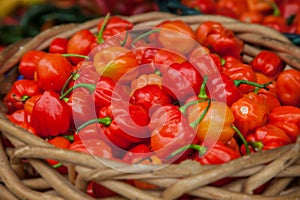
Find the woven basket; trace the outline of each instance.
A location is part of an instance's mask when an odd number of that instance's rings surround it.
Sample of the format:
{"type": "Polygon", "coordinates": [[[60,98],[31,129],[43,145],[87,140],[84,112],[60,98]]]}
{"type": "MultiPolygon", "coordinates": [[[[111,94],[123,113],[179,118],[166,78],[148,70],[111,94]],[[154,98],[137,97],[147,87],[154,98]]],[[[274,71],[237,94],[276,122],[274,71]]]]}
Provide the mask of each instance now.
{"type": "MultiPolygon", "coordinates": [[[[3,137],[7,138],[14,144],[15,148],[4,147],[0,142],[0,181],[4,184],[0,184],[0,199],[45,199],[54,200],[69,199],[74,200],[93,199],[85,193],[88,182],[92,180],[116,192],[118,196],[105,199],[132,199],[155,200],[164,199],[168,200],[177,199],[184,194],[190,194],[196,199],[238,199],[281,200],[300,199],[300,139],[294,144],[262,152],[251,154],[221,165],[208,165],[202,166],[193,161],[186,161],[180,164],[172,164],[155,171],[157,166],[136,164],[131,166],[126,164],[95,157],[87,154],[55,148],[40,138],[18,127],[7,120],[4,113],[0,111],[0,129],[3,137]],[[63,176],[45,162],[45,158],[57,160],[68,167],[68,176],[63,176]],[[158,186],[155,190],[142,190],[124,182],[124,180],[130,180],[138,180],[158,186]],[[221,187],[210,185],[215,181],[226,177],[237,177],[235,181],[221,187]],[[262,194],[252,194],[252,190],[271,180],[272,181],[262,194]],[[125,170],[115,170],[102,163],[109,162],[121,169],[130,169],[138,173],[130,173],[125,170]],[[37,173],[40,178],[25,178],[27,173],[37,173]],[[98,162],[102,160],[106,162],[98,162]]],[[[259,52],[263,49],[268,49],[277,53],[289,66],[300,70],[300,48],[296,47],[283,35],[269,28],[258,25],[242,23],[226,17],[209,15],[177,16],[169,13],[153,12],[129,17],[125,17],[137,27],[147,27],[154,26],[165,19],[181,19],[195,28],[200,22],[211,20],[220,22],[227,28],[235,32],[237,36],[245,42],[243,61],[248,62],[259,52]]],[[[68,24],[50,28],[33,38],[16,43],[5,49],[0,55],[1,94],[5,94],[16,77],[16,65],[25,52],[32,49],[43,50],[47,48],[54,37],[63,37],[68,38],[80,29],[89,29],[95,33],[99,19],[95,19],[82,24],[68,24]],[[4,73],[10,74],[9,78],[3,75],[4,73]]]]}

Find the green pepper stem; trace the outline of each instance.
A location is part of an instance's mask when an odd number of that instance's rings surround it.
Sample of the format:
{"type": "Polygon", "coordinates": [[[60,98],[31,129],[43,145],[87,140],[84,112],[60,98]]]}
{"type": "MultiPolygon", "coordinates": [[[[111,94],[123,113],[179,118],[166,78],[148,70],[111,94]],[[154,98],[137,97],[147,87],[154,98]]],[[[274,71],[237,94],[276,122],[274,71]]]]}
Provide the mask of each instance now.
{"type": "Polygon", "coordinates": [[[249,148],[248,143],[243,135],[237,127],[233,124],[232,123],[232,127],[238,135],[239,137],[242,141],[243,145],[244,145],[246,150],[246,154],[249,155],[251,153],[249,148]]]}
{"type": "Polygon", "coordinates": [[[133,40],[131,45],[134,49],[135,47],[135,43],[143,38],[148,36],[152,34],[153,33],[161,32],[160,31],[160,29],[153,29],[149,31],[142,34],[133,40]]]}
{"type": "Polygon", "coordinates": [[[249,143],[252,148],[256,151],[261,151],[263,149],[264,145],[261,141],[250,141],[249,143]]]}
{"type": "Polygon", "coordinates": [[[77,74],[77,70],[76,72],[72,72],[71,74],[66,81],[63,86],[61,90],[60,96],[61,95],[63,95],[65,91],[65,90],[69,84],[72,79],[77,76],[78,72],[77,74]]]}
{"type": "Polygon", "coordinates": [[[199,155],[200,156],[204,155],[206,153],[207,149],[207,147],[196,144],[190,144],[185,146],[184,146],[176,150],[169,155],[168,154],[167,159],[169,159],[189,149],[192,149],[198,151],[199,155]]]}
{"type": "Polygon", "coordinates": [[[60,162],[51,166],[55,169],[56,169],[63,166],[62,163],[61,164],[60,162]]]}
{"type": "Polygon", "coordinates": [[[70,88],[64,93],[60,96],[60,99],[63,99],[64,98],[75,89],[82,87],[87,89],[91,92],[93,92],[95,90],[96,86],[96,84],[88,84],[84,83],[81,83],[77,84],[70,88]]]}
{"type": "Polygon", "coordinates": [[[68,141],[73,142],[74,140],[74,135],[62,135],[62,137],[66,138],[68,141]]]}
{"type": "Polygon", "coordinates": [[[211,100],[210,99],[206,100],[208,101],[208,105],[207,106],[201,114],[198,119],[191,123],[190,122],[190,126],[193,128],[196,128],[199,123],[203,120],[207,113],[209,109],[211,104],[211,100]]]}
{"type": "Polygon", "coordinates": [[[90,57],[88,56],[83,55],[79,54],[62,54],[62,56],[67,57],[76,57],[86,59],[90,59],[90,57]]]}
{"type": "Polygon", "coordinates": [[[197,99],[199,100],[192,101],[185,104],[179,108],[179,111],[184,114],[186,113],[186,111],[188,108],[189,107],[198,103],[208,101],[208,99],[197,99]]]}
{"type": "Polygon", "coordinates": [[[91,124],[95,123],[99,123],[105,126],[109,126],[111,124],[112,120],[110,117],[106,117],[102,118],[98,118],[90,120],[84,123],[77,128],[77,133],[81,131],[82,129],[91,124]]]}
{"type": "Polygon", "coordinates": [[[110,17],[110,13],[108,13],[105,17],[103,21],[102,25],[99,31],[97,38],[97,43],[100,44],[104,43],[103,33],[106,27],[108,20],[110,17]]]}
{"type": "Polygon", "coordinates": [[[269,2],[269,3],[271,6],[273,10],[273,16],[280,16],[281,14],[280,10],[276,3],[274,2],[269,2]]]}
{"type": "Polygon", "coordinates": [[[124,40],[120,42],[121,47],[124,47],[128,39],[128,34],[129,36],[128,31],[126,28],[126,32],[124,40]]]}
{"type": "Polygon", "coordinates": [[[203,99],[207,99],[208,97],[206,92],[206,88],[208,76],[206,74],[203,79],[203,81],[201,85],[200,91],[198,95],[198,98],[203,99]]]}
{"type": "Polygon", "coordinates": [[[258,88],[263,88],[267,90],[270,90],[266,87],[268,86],[273,83],[271,82],[273,81],[262,84],[257,83],[246,80],[234,80],[234,85],[238,87],[239,86],[242,84],[246,84],[257,87],[258,88]]]}

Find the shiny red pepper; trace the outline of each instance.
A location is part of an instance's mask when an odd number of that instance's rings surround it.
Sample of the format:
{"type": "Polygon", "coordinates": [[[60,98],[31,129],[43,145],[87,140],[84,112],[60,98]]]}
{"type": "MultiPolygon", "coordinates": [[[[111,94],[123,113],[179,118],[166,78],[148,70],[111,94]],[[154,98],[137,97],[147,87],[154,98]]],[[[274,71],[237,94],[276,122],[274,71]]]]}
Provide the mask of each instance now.
{"type": "Polygon", "coordinates": [[[288,135],[281,129],[275,126],[270,124],[267,124],[263,126],[256,129],[254,133],[250,133],[246,138],[247,141],[254,151],[259,151],[277,148],[281,146],[287,145],[292,143],[292,141],[288,135]]]}
{"type": "Polygon", "coordinates": [[[272,110],[269,116],[269,123],[270,123],[280,128],[286,132],[294,143],[300,134],[300,108],[292,106],[278,106],[272,110]]]}
{"type": "Polygon", "coordinates": [[[32,118],[32,116],[26,113],[24,109],[20,109],[12,113],[7,115],[7,118],[13,123],[36,135],[37,135],[36,130],[32,127],[30,123],[32,118]]]}
{"type": "Polygon", "coordinates": [[[14,82],[10,90],[6,95],[3,100],[3,102],[6,106],[8,109],[8,113],[11,113],[19,109],[23,109],[24,107],[24,103],[33,96],[38,95],[42,93],[42,90],[39,85],[37,81],[24,79],[22,80],[18,80],[14,82]]]}
{"type": "Polygon", "coordinates": [[[266,124],[267,122],[270,109],[268,105],[266,105],[265,100],[261,97],[254,93],[249,93],[234,103],[232,104],[231,108],[233,112],[235,120],[234,122],[235,126],[239,129],[244,136],[245,136],[251,131],[266,124]]]}
{"type": "Polygon", "coordinates": [[[66,54],[67,52],[68,44],[68,40],[66,38],[62,38],[58,37],[58,38],[53,39],[50,44],[49,47],[48,51],[49,53],[53,53],[66,54]]]}
{"type": "Polygon", "coordinates": [[[263,73],[265,75],[273,79],[276,79],[283,68],[283,62],[279,56],[275,53],[267,50],[263,50],[258,54],[256,55],[250,64],[254,71],[263,73]]]}
{"type": "MultiPolygon", "coordinates": [[[[90,47],[94,41],[95,40],[95,36],[94,35],[90,30],[84,29],[82,30],[81,30],[72,35],[73,36],[69,39],[67,49],[67,54],[77,54],[81,55],[86,56],[90,53],[90,47]]],[[[74,64],[76,64],[84,60],[83,58],[75,57],[68,57],[69,60],[74,64]]]]}
{"type": "Polygon", "coordinates": [[[25,79],[34,79],[34,73],[37,67],[38,63],[42,57],[46,54],[46,52],[37,50],[29,50],[23,55],[20,61],[18,68],[19,72],[23,75],[25,79]]]}
{"type": "Polygon", "coordinates": [[[150,111],[149,110],[152,106],[156,104],[161,105],[166,105],[171,103],[171,98],[157,85],[147,85],[143,87],[136,90],[130,98],[130,103],[134,104],[135,105],[139,105],[143,107],[146,111],[150,111]]]}
{"type": "Polygon", "coordinates": [[[210,49],[212,53],[216,53],[220,55],[222,57],[229,56],[233,56],[237,58],[241,58],[241,53],[243,49],[243,41],[237,38],[232,31],[223,27],[222,24],[215,22],[208,21],[208,22],[201,23],[197,28],[196,31],[197,41],[202,45],[210,49]]]}
{"type": "Polygon", "coordinates": [[[196,143],[197,141],[196,133],[188,123],[187,121],[180,111],[177,106],[170,105],[166,105],[159,108],[150,116],[151,120],[149,126],[151,134],[151,150],[155,152],[155,153],[162,161],[167,162],[179,162],[183,159],[187,157],[189,153],[189,151],[184,152],[180,155],[178,155],[169,160],[169,155],[175,150],[192,143],[196,143]]]}
{"type": "Polygon", "coordinates": [[[280,101],[282,105],[287,105],[299,107],[300,105],[300,92],[299,94],[300,88],[300,71],[293,69],[287,69],[289,70],[285,70],[279,74],[276,84],[276,89],[278,98],[280,101]]]}
{"type": "Polygon", "coordinates": [[[111,123],[104,128],[104,135],[112,145],[116,145],[121,148],[128,148],[131,144],[141,142],[146,140],[149,138],[149,134],[147,130],[147,126],[150,120],[147,111],[142,107],[138,105],[133,105],[131,104],[127,105],[121,102],[115,102],[109,106],[104,107],[100,109],[99,116],[101,118],[109,117],[111,119],[111,123]]]}
{"type": "Polygon", "coordinates": [[[31,125],[36,129],[37,133],[40,137],[45,138],[52,136],[56,136],[67,132],[70,126],[71,111],[66,103],[60,99],[60,95],[52,91],[45,91],[41,96],[36,102],[33,108],[32,112],[32,116],[31,125]]]}
{"type": "Polygon", "coordinates": [[[64,57],[60,54],[58,54],[46,53],[40,60],[36,68],[37,78],[37,80],[41,88],[45,90],[52,90],[58,92],[62,89],[64,85],[70,76],[72,72],[72,67],[69,61],[64,57]]]}
{"type": "Polygon", "coordinates": [[[171,64],[167,70],[162,74],[162,80],[163,90],[166,94],[179,101],[182,102],[186,101],[190,96],[196,95],[199,93],[201,84],[202,84],[203,79],[202,79],[201,75],[195,66],[188,62],[184,62],[180,64],[179,63],[175,63],[171,64]]]}
{"type": "Polygon", "coordinates": [[[198,151],[196,154],[194,160],[195,160],[201,164],[206,165],[221,164],[226,163],[240,157],[242,155],[236,151],[228,147],[221,142],[218,142],[206,151],[202,152],[202,156],[198,151]]]}
{"type": "MultiPolygon", "coordinates": [[[[256,82],[257,80],[256,75],[253,69],[247,64],[236,62],[235,62],[229,67],[227,66],[230,66],[225,64],[225,67],[222,68],[222,73],[226,74],[228,76],[233,80],[244,80],[252,82],[256,82]]],[[[255,88],[251,85],[247,84],[241,84],[239,87],[239,88],[241,92],[246,94],[253,91],[254,89],[255,88]]]]}

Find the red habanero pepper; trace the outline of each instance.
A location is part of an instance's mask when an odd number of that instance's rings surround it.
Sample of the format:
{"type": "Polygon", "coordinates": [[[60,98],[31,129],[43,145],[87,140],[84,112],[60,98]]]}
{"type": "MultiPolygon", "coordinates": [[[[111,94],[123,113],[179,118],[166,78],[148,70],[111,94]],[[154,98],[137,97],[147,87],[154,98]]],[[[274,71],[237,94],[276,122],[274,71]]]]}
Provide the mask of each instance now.
{"type": "MultiPolygon", "coordinates": [[[[236,62],[230,67],[223,67],[222,73],[226,74],[227,75],[233,80],[244,80],[254,82],[258,81],[257,80],[256,75],[254,71],[248,64],[240,63],[236,62]]],[[[254,89],[255,88],[251,85],[247,84],[241,84],[239,87],[239,88],[243,94],[244,92],[245,94],[253,91],[254,89]]]]}
{"type": "Polygon", "coordinates": [[[38,63],[42,57],[47,53],[42,51],[36,50],[29,50],[23,55],[20,61],[18,68],[19,72],[23,75],[25,79],[30,79],[30,80],[34,79],[34,73],[37,67],[38,63]]]}
{"type": "Polygon", "coordinates": [[[133,24],[129,21],[125,19],[118,16],[109,16],[109,19],[108,17],[107,22],[105,22],[105,18],[100,20],[97,26],[98,28],[98,32],[100,31],[103,25],[105,26],[104,29],[103,34],[103,38],[106,39],[109,37],[113,36],[114,35],[107,34],[107,32],[109,33],[110,30],[115,30],[112,32],[117,33],[119,33],[127,30],[131,30],[133,28],[133,24]]]}
{"type": "Polygon", "coordinates": [[[32,115],[32,112],[34,105],[39,98],[40,98],[42,94],[38,94],[38,95],[33,96],[24,103],[24,108],[25,112],[29,115],[32,115]]]}
{"type": "Polygon", "coordinates": [[[96,117],[95,111],[95,107],[91,106],[94,102],[92,96],[93,95],[87,95],[87,93],[81,90],[80,90],[73,92],[69,98],[68,99],[67,104],[72,112],[71,116],[71,127],[79,126],[85,122],[92,119],[96,117]]]}
{"type": "Polygon", "coordinates": [[[235,0],[220,0],[217,2],[216,9],[216,14],[224,16],[227,16],[232,18],[239,19],[242,13],[248,10],[248,6],[246,1],[244,0],[237,1],[235,0]]]}
{"type": "Polygon", "coordinates": [[[238,152],[228,147],[221,142],[219,141],[211,148],[207,151],[199,155],[199,152],[197,153],[194,159],[195,160],[201,164],[204,165],[206,165],[221,164],[229,162],[241,156],[238,152]]]}
{"type": "Polygon", "coordinates": [[[254,133],[250,133],[246,138],[247,141],[254,151],[259,151],[277,148],[278,147],[290,144],[292,143],[292,141],[288,135],[281,129],[275,126],[270,124],[267,124],[263,126],[256,129],[254,133]]]}
{"type": "Polygon", "coordinates": [[[201,101],[196,104],[190,106],[187,110],[187,114],[188,120],[191,126],[197,130],[197,136],[200,142],[207,140],[214,141],[212,140],[219,141],[225,143],[232,139],[235,132],[231,125],[234,121],[234,116],[232,110],[223,102],[213,101],[209,100],[207,101],[201,101]]]}
{"type": "Polygon", "coordinates": [[[42,93],[42,90],[37,82],[33,80],[21,79],[23,80],[18,80],[14,82],[10,90],[6,95],[3,100],[3,102],[6,106],[8,109],[8,113],[12,113],[16,110],[25,108],[24,107],[24,103],[33,96],[37,95],[42,93]]]}
{"type": "Polygon", "coordinates": [[[36,130],[32,127],[30,123],[32,118],[31,115],[27,114],[24,109],[20,109],[10,114],[6,115],[9,120],[13,123],[36,135],[37,135],[36,130]]]}
{"type": "Polygon", "coordinates": [[[283,62],[279,56],[275,53],[267,50],[263,50],[258,54],[257,54],[251,62],[250,64],[254,71],[263,73],[265,75],[273,79],[276,79],[281,71],[283,70],[283,62]]]}
{"type": "Polygon", "coordinates": [[[217,56],[217,54],[211,53],[210,54],[209,50],[203,47],[198,47],[193,50],[192,50],[188,56],[188,60],[191,64],[195,66],[201,75],[209,75],[220,72],[222,68],[221,63],[220,56],[217,56]]]}
{"type": "Polygon", "coordinates": [[[163,73],[167,70],[170,65],[174,63],[178,63],[180,64],[186,61],[186,56],[181,54],[174,51],[171,51],[167,49],[159,49],[154,56],[152,61],[151,63],[162,73],[163,73]]]}
{"type": "Polygon", "coordinates": [[[179,63],[175,63],[171,64],[167,70],[162,74],[162,80],[163,90],[166,94],[179,101],[182,102],[186,101],[190,96],[196,95],[200,92],[200,87],[203,81],[201,75],[194,65],[188,62],[184,62],[180,64],[179,63]]]}
{"type": "Polygon", "coordinates": [[[179,20],[166,20],[159,24],[158,26],[159,30],[158,39],[164,48],[180,52],[180,53],[185,54],[189,53],[193,48],[196,44],[195,38],[196,38],[195,34],[193,30],[188,24],[183,21],[179,20]]]}
{"type": "Polygon", "coordinates": [[[253,11],[249,10],[245,12],[240,15],[239,20],[246,23],[253,23],[260,24],[262,21],[264,17],[264,14],[261,13],[257,11],[253,11]]]}
{"type": "Polygon", "coordinates": [[[257,94],[253,93],[249,93],[234,103],[232,104],[231,109],[234,115],[235,120],[234,121],[235,126],[239,129],[241,133],[245,136],[249,133],[248,132],[253,130],[266,124],[268,119],[268,117],[270,110],[269,106],[265,104],[264,99],[263,97],[259,97],[257,94]]]}
{"type": "Polygon", "coordinates": [[[36,68],[37,80],[41,88],[45,90],[52,90],[58,92],[62,89],[65,83],[68,79],[70,76],[72,72],[72,67],[69,61],[64,57],[60,54],[56,54],[46,53],[40,60],[36,68]]]}
{"type": "Polygon", "coordinates": [[[162,80],[161,76],[155,73],[150,73],[152,74],[143,74],[138,77],[138,78],[131,81],[131,91],[130,95],[131,95],[138,89],[143,87],[147,85],[158,85],[161,89],[162,87],[162,80]]]}
{"type": "MultiPolygon", "coordinates": [[[[236,37],[232,31],[228,29],[223,29],[222,31],[218,32],[219,31],[214,31],[214,28],[212,27],[213,32],[207,34],[205,41],[202,45],[203,45],[208,48],[209,48],[212,53],[216,53],[220,55],[222,57],[229,56],[233,56],[237,58],[241,58],[241,53],[244,45],[243,41],[236,37]]],[[[197,39],[198,38],[199,38],[202,33],[198,33],[201,31],[197,31],[198,35],[197,39]]],[[[204,24],[200,24],[198,29],[201,30],[201,26],[204,24]]],[[[215,24],[212,24],[212,26],[215,26],[215,24]]]]}
{"type": "MultiPolygon", "coordinates": [[[[95,38],[95,37],[91,32],[90,30],[84,29],[77,32],[69,39],[67,49],[67,54],[79,54],[85,56],[87,56],[90,52],[90,47],[93,42],[94,42],[95,38]]],[[[74,64],[76,64],[83,60],[83,58],[73,57],[68,57],[69,60],[74,64]]]]}
{"type": "Polygon", "coordinates": [[[282,33],[286,33],[290,30],[289,29],[286,19],[283,18],[283,16],[277,16],[271,15],[267,15],[263,20],[261,24],[265,26],[269,27],[282,33]]]}
{"type": "Polygon", "coordinates": [[[209,77],[207,83],[209,96],[217,101],[221,101],[225,102],[228,106],[230,106],[239,99],[243,97],[242,93],[238,87],[239,86],[236,86],[234,81],[228,76],[222,73],[221,74],[217,74],[210,76],[209,77]]]}
{"type": "MultiPolygon", "coordinates": [[[[151,120],[155,120],[150,122],[149,127],[151,127],[151,150],[154,151],[157,156],[163,161],[169,162],[171,161],[168,156],[177,149],[190,144],[197,142],[197,138],[195,132],[189,124],[186,118],[176,106],[171,106],[163,106],[156,110],[151,116],[151,120]]],[[[180,162],[180,161],[188,156],[189,151],[185,152],[182,152],[182,155],[178,155],[178,157],[172,157],[172,161],[176,162],[180,162]]]]}
{"type": "MultiPolygon", "coordinates": [[[[47,142],[53,145],[58,148],[69,149],[71,142],[67,139],[65,137],[59,136],[55,136],[57,137],[51,138],[47,142]]],[[[47,158],[47,162],[58,171],[63,174],[67,174],[68,170],[66,166],[64,166],[56,160],[48,159],[47,158]]]]}
{"type": "Polygon", "coordinates": [[[138,61],[132,51],[129,51],[129,49],[119,46],[111,46],[113,47],[108,47],[101,50],[95,54],[94,61],[94,67],[95,65],[97,71],[100,75],[105,76],[111,78],[116,81],[128,82],[135,78],[139,75],[139,71],[136,67],[138,66],[138,61]]]}
{"type": "Polygon", "coordinates": [[[272,12],[273,10],[272,4],[276,3],[273,1],[275,0],[247,0],[248,9],[251,11],[255,11],[256,12],[265,14],[268,13],[272,12]]]}
{"type": "Polygon", "coordinates": [[[289,70],[285,70],[279,74],[276,84],[276,86],[277,96],[282,105],[287,105],[299,107],[300,105],[300,92],[299,94],[300,88],[300,71],[293,69],[287,69],[289,70]]]}
{"type": "Polygon", "coordinates": [[[128,148],[131,144],[140,142],[144,141],[149,138],[149,134],[147,130],[147,126],[150,120],[147,111],[143,107],[136,105],[129,104],[128,106],[121,102],[115,102],[109,106],[101,108],[99,115],[100,118],[108,117],[112,120],[111,123],[104,128],[104,137],[106,137],[112,145],[116,145],[121,148],[128,148]]]}
{"type": "Polygon", "coordinates": [[[280,128],[286,132],[292,140],[294,142],[300,134],[300,108],[292,106],[280,106],[275,108],[271,111],[271,112],[269,116],[269,123],[274,125],[280,128]]]}
{"type": "Polygon", "coordinates": [[[171,98],[157,85],[147,85],[143,87],[136,90],[130,98],[130,103],[136,105],[142,106],[146,111],[149,111],[150,108],[156,104],[164,106],[163,105],[171,104],[171,98]]]}
{"type": "Polygon", "coordinates": [[[259,84],[263,84],[270,83],[269,85],[265,87],[268,89],[262,88],[257,91],[259,94],[264,93],[270,94],[276,97],[277,97],[276,86],[276,80],[272,80],[271,78],[266,76],[267,75],[261,74],[263,73],[256,72],[257,83],[259,84]],[[273,82],[271,83],[269,82],[273,82]]]}
{"type": "Polygon", "coordinates": [[[198,10],[202,13],[207,14],[211,14],[215,13],[216,5],[216,1],[214,0],[181,0],[181,3],[186,6],[190,8],[192,8],[198,10]]]}
{"type": "Polygon", "coordinates": [[[281,15],[286,19],[287,19],[299,13],[300,11],[300,2],[296,0],[282,0],[284,1],[280,1],[278,5],[281,15]]]}
{"type": "Polygon", "coordinates": [[[56,38],[54,38],[51,42],[49,46],[48,52],[50,53],[54,53],[65,54],[67,53],[68,44],[68,40],[66,38],[62,38],[58,37],[56,38]]]}
{"type": "Polygon", "coordinates": [[[32,113],[32,118],[31,123],[32,127],[36,129],[37,133],[40,137],[47,138],[45,137],[55,136],[67,132],[69,128],[71,115],[71,111],[66,103],[62,100],[60,98],[58,94],[50,90],[44,92],[41,96],[36,102],[33,108],[32,113]]]}

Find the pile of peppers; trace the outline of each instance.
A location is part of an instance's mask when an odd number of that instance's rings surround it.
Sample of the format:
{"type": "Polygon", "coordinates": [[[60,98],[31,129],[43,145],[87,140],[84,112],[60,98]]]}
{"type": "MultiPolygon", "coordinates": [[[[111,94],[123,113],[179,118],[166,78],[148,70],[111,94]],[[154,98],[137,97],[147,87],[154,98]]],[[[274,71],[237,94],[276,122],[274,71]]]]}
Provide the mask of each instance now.
{"type": "MultiPolygon", "coordinates": [[[[12,122],[59,148],[64,148],[130,164],[140,163],[153,164],[178,163],[190,159],[204,165],[225,163],[245,155],[294,143],[300,133],[300,72],[294,69],[285,69],[285,64],[278,55],[268,50],[264,50],[257,54],[249,64],[242,61],[243,41],[237,38],[233,32],[217,22],[211,21],[201,23],[194,29],[182,20],[166,20],[154,27],[138,33],[134,32],[134,24],[121,17],[108,15],[99,21],[97,36],[87,29],[80,30],[69,38],[54,38],[47,50],[31,50],[25,53],[19,63],[18,69],[22,78],[14,82],[8,94],[4,97],[3,102],[7,108],[7,118],[12,122]]],[[[94,182],[90,182],[87,192],[94,197],[111,196],[113,192],[94,182]]],[[[61,173],[67,173],[66,167],[57,161],[50,159],[46,161],[61,173]]],[[[155,188],[155,186],[132,180],[131,184],[144,189],[155,188]]]]}

